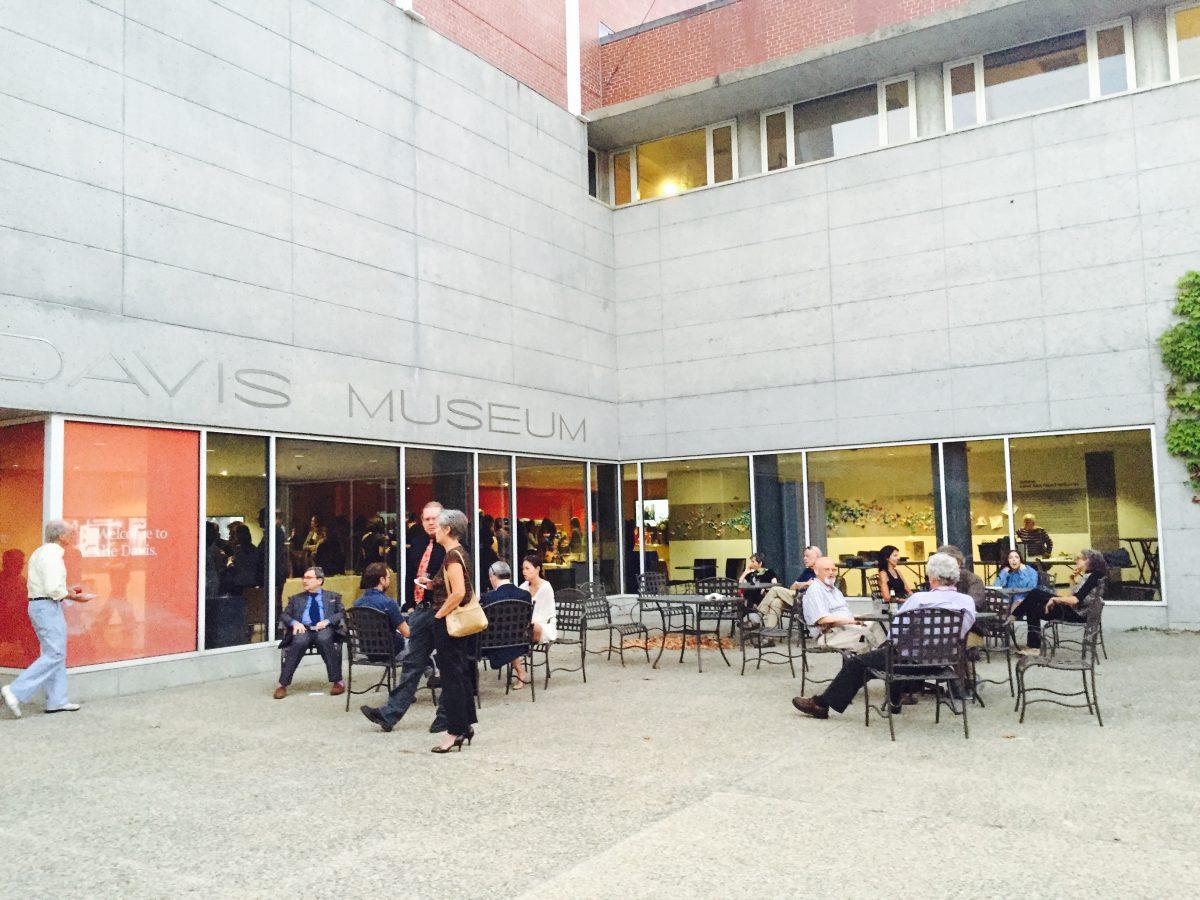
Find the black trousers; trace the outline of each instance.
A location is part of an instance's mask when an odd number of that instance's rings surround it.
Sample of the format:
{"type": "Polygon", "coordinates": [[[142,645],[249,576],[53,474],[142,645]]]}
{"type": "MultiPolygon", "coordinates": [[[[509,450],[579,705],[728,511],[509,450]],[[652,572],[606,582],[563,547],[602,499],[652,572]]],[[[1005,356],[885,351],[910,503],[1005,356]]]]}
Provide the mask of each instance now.
{"type": "Polygon", "coordinates": [[[1026,619],[1028,632],[1027,643],[1030,648],[1040,648],[1041,642],[1041,622],[1043,618],[1061,618],[1057,613],[1057,606],[1048,617],[1045,611],[1046,604],[1053,595],[1041,589],[1033,589],[1025,597],[1013,610],[1013,616],[1026,619]]]}
{"type": "MultiPolygon", "coordinates": [[[[827,707],[841,713],[847,709],[860,689],[865,685],[869,668],[883,670],[887,663],[887,648],[881,648],[870,652],[845,658],[841,670],[823,693],[816,698],[827,707]]],[[[889,689],[889,698],[892,704],[900,703],[900,694],[918,690],[920,686],[914,682],[892,683],[889,689]]],[[[941,667],[906,667],[903,674],[933,674],[941,671],[941,667]]]]}
{"type": "Polygon", "coordinates": [[[309,647],[315,645],[326,665],[328,678],[331,683],[342,681],[342,664],[340,644],[337,640],[336,630],[331,627],[327,627],[319,631],[309,630],[301,634],[294,635],[290,644],[285,648],[279,684],[286,687],[291,684],[296,669],[309,647]]]}
{"type": "Polygon", "coordinates": [[[433,634],[442,686],[441,704],[444,712],[448,733],[456,736],[466,734],[477,720],[473,692],[472,666],[468,657],[470,638],[455,638],[448,635],[445,618],[434,618],[433,623],[433,634]]]}

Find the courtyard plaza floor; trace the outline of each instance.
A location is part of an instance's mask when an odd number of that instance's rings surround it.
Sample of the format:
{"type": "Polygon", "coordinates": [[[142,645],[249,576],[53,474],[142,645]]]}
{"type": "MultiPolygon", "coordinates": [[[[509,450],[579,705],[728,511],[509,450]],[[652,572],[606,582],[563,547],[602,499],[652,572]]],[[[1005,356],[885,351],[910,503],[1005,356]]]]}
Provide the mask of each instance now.
{"type": "MultiPolygon", "coordinates": [[[[488,677],[474,746],[446,756],[433,755],[428,691],[394,732],[385,734],[324,691],[319,664],[305,663],[287,700],[272,700],[269,674],[88,703],[81,713],[45,716],[30,705],[22,721],[0,720],[5,763],[4,803],[0,806],[0,896],[11,897],[329,896],[472,897],[991,897],[1179,897],[1200,895],[1200,756],[1196,752],[1200,634],[1109,634],[1110,657],[1098,675],[1106,727],[1084,712],[1039,704],[1018,725],[1006,687],[986,687],[987,709],[970,709],[971,738],[965,741],[957,718],[934,724],[932,702],[905,708],[892,744],[883,720],[863,728],[861,699],[843,716],[820,722],[799,716],[789,702],[800,684],[779,666],[741,676],[709,653],[704,674],[666,654],[658,671],[635,659],[624,669],[595,657],[585,686],[577,674],[555,673],[549,690],[508,696],[488,677]]],[[[813,670],[828,674],[838,661],[817,657],[813,670]]]]}

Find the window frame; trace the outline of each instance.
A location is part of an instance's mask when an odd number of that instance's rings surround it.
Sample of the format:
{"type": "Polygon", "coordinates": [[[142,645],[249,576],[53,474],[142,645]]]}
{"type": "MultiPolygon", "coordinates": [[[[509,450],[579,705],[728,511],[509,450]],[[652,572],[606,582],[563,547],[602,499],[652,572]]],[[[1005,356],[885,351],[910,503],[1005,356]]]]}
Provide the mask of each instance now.
{"type": "Polygon", "coordinates": [[[1181,80],[1178,46],[1178,37],[1176,20],[1178,13],[1193,9],[1200,9],[1200,3],[1193,0],[1169,5],[1166,10],[1167,42],[1170,81],[1174,82],[1181,80]]]}
{"type": "Polygon", "coordinates": [[[730,119],[705,126],[706,158],[706,166],[707,186],[712,186],[716,184],[725,184],[737,181],[739,177],[737,119],[730,119]],[[720,182],[715,182],[715,159],[713,143],[713,131],[728,126],[731,130],[731,155],[732,173],[730,179],[720,182]]]}
{"type": "Polygon", "coordinates": [[[978,126],[986,123],[986,106],[984,98],[983,53],[943,63],[943,82],[944,108],[947,132],[955,131],[978,126]],[[957,125],[953,120],[953,99],[951,74],[953,70],[971,64],[974,72],[976,121],[969,125],[957,125]]]}
{"type": "Polygon", "coordinates": [[[1132,92],[1137,88],[1133,37],[1132,18],[1127,16],[1086,28],[1086,43],[1088,58],[1089,100],[1095,100],[1118,96],[1132,92]],[[1099,64],[1098,36],[1100,32],[1111,30],[1120,27],[1123,31],[1124,39],[1127,86],[1124,90],[1105,95],[1101,91],[1099,64]]]}
{"type": "Polygon", "coordinates": [[[911,72],[883,80],[877,82],[877,89],[880,147],[898,146],[916,139],[917,135],[917,122],[915,72],[911,72]],[[906,83],[909,101],[908,105],[909,137],[904,140],[893,141],[888,138],[888,122],[886,100],[886,88],[897,83],[906,83]]]}
{"type": "MultiPolygon", "coordinates": [[[[645,144],[703,130],[705,134],[706,184],[680,192],[671,196],[678,196],[718,184],[728,184],[737,181],[740,176],[737,119],[728,119],[702,126],[674,132],[611,151],[608,155],[610,188],[609,193],[609,204],[616,208],[616,176],[615,159],[625,153],[630,153],[630,176],[631,180],[630,201],[620,206],[629,206],[643,201],[638,190],[637,153],[638,149],[645,144]],[[731,127],[732,176],[728,181],[714,182],[713,131],[724,127],[731,127]]],[[[660,197],[647,198],[647,200],[665,199],[660,197]]]]}
{"type": "Polygon", "coordinates": [[[785,170],[795,164],[794,104],[789,104],[785,106],[766,110],[760,112],[760,153],[761,171],[765,173],[785,170]],[[767,118],[782,113],[785,117],[785,165],[776,169],[768,169],[767,118]]]}
{"type": "Polygon", "coordinates": [[[609,170],[610,174],[609,183],[610,204],[614,207],[632,205],[640,201],[637,188],[637,145],[633,145],[620,149],[609,152],[609,170]],[[615,159],[624,153],[628,153],[630,158],[630,200],[624,204],[618,204],[616,200],[616,172],[615,159]]]}
{"type": "Polygon", "coordinates": [[[590,146],[587,146],[585,154],[585,174],[588,180],[589,186],[588,195],[593,198],[598,198],[601,192],[600,179],[600,165],[599,167],[600,156],[599,152],[590,146]],[[594,184],[595,192],[590,189],[594,184]]]}

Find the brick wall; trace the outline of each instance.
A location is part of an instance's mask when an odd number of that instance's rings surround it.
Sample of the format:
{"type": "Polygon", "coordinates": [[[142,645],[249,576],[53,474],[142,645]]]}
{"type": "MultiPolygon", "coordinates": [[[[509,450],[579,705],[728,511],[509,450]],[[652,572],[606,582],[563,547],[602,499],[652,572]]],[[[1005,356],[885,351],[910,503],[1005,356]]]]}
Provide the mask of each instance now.
{"type": "Polygon", "coordinates": [[[738,2],[604,45],[600,49],[601,63],[602,105],[614,104],[856,35],[960,5],[967,0],[811,0],[802,4],[793,0],[738,0],[738,2]]]}
{"type": "MultiPolygon", "coordinates": [[[[566,66],[564,5],[560,0],[414,0],[414,9],[425,17],[430,27],[562,106],[566,106],[566,66]]],[[[591,34],[595,40],[595,22],[591,34]]]]}

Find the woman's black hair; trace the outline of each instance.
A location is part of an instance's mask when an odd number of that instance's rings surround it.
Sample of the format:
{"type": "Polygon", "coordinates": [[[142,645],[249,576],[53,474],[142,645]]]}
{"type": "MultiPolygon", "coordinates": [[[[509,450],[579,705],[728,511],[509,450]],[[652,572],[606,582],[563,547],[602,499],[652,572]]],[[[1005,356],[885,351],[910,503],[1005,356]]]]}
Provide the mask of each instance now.
{"type": "Polygon", "coordinates": [[[889,560],[892,554],[900,549],[893,545],[885,545],[879,552],[877,558],[877,567],[882,571],[887,571],[889,568],[889,560]]]}

